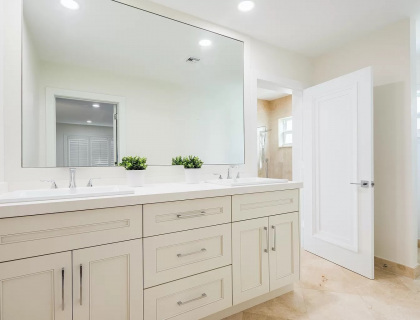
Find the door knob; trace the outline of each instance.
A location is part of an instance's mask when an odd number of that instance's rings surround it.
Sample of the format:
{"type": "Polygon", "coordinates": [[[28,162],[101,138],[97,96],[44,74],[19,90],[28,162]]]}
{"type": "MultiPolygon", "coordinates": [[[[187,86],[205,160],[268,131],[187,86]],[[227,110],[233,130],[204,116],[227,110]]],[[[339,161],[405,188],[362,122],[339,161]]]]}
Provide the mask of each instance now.
{"type": "Polygon", "coordinates": [[[362,187],[363,188],[369,188],[369,181],[363,180],[362,179],[360,183],[349,183],[353,185],[358,185],[362,187]]]}

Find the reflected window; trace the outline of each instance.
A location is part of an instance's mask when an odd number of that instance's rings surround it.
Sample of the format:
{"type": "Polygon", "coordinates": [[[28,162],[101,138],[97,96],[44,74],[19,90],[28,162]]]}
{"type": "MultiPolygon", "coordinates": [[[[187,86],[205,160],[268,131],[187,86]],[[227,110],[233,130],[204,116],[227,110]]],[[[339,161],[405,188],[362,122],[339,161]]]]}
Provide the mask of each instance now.
{"type": "Polygon", "coordinates": [[[293,126],[292,117],[285,117],[287,118],[282,118],[278,120],[278,131],[279,147],[288,147],[292,146],[293,142],[293,126]]]}

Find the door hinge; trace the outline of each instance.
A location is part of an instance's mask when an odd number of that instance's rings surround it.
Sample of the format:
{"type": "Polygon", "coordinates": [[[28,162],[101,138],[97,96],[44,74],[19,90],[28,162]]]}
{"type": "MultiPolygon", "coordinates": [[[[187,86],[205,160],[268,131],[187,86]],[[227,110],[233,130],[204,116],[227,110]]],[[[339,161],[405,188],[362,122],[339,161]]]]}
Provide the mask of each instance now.
{"type": "Polygon", "coordinates": [[[374,181],[371,181],[371,187],[374,187],[375,185],[374,181]]]}
{"type": "Polygon", "coordinates": [[[114,116],[114,120],[117,120],[118,118],[118,114],[114,114],[113,118],[114,116]]]}

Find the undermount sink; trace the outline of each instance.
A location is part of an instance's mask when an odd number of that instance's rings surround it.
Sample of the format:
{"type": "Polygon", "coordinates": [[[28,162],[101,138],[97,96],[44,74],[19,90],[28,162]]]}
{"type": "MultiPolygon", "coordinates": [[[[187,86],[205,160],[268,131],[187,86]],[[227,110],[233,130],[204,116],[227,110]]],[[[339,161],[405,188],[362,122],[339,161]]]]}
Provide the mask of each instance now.
{"type": "Polygon", "coordinates": [[[63,199],[95,197],[121,195],[134,194],[134,189],[126,186],[100,186],[98,187],[84,187],[71,189],[67,188],[34,190],[23,190],[11,192],[1,195],[0,196],[0,203],[26,202],[63,199]]]}
{"type": "Polygon", "coordinates": [[[288,179],[278,179],[262,178],[254,177],[253,178],[249,178],[227,179],[208,180],[207,183],[222,185],[227,186],[238,186],[259,185],[268,185],[273,184],[288,183],[288,179]]]}

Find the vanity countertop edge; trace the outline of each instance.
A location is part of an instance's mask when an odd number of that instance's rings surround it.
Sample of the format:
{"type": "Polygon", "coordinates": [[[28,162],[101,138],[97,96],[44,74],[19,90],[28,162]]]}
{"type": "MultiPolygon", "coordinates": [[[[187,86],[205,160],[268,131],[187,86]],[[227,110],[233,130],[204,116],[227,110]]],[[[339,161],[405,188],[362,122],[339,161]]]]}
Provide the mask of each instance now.
{"type": "Polygon", "coordinates": [[[303,188],[303,183],[291,181],[287,183],[264,185],[255,185],[231,187],[217,185],[206,183],[195,184],[175,183],[149,184],[144,187],[135,188],[135,193],[129,195],[107,196],[102,197],[82,198],[40,201],[34,202],[8,203],[0,205],[0,219],[5,218],[17,217],[64,212],[79,211],[96,209],[118,207],[139,205],[166,202],[187,200],[227,196],[256,193],[298,189],[303,188]]]}

